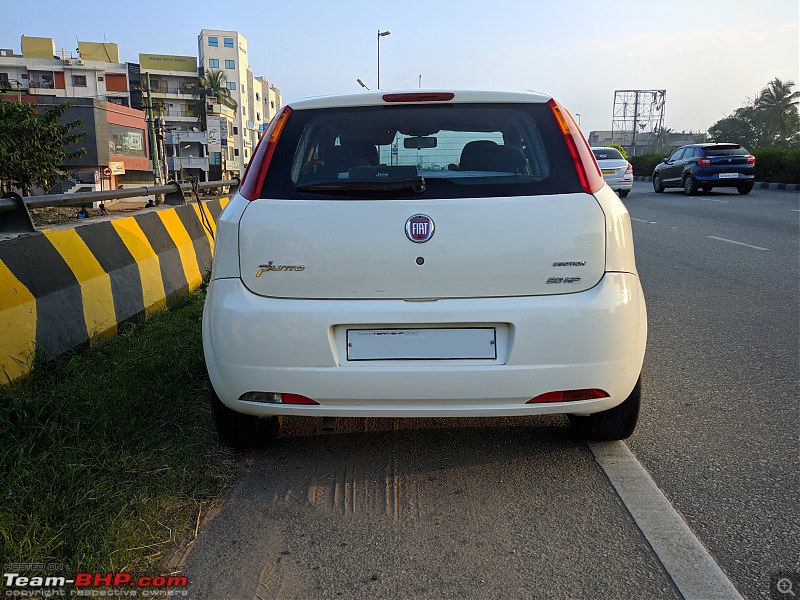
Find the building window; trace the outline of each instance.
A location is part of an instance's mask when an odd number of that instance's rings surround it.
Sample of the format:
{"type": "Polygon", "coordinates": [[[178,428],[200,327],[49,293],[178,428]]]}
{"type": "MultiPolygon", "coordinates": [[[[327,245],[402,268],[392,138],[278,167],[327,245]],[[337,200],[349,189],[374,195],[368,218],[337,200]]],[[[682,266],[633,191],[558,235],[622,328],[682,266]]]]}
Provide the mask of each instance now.
{"type": "Polygon", "coordinates": [[[225,68],[228,69],[235,69],[235,61],[233,60],[225,60],[225,68]]]}
{"type": "Polygon", "coordinates": [[[227,89],[230,90],[234,91],[236,90],[236,86],[235,82],[227,82],[226,85],[227,89]]]}
{"type": "Polygon", "coordinates": [[[238,127],[234,126],[233,129],[233,135],[238,135],[238,127]]]}
{"type": "Polygon", "coordinates": [[[234,48],[234,42],[233,38],[228,37],[224,37],[226,38],[223,38],[225,48],[234,48]]]}
{"type": "Polygon", "coordinates": [[[260,113],[257,112],[256,115],[257,120],[259,121],[261,120],[261,116],[260,113]]]}
{"type": "Polygon", "coordinates": [[[4,73],[0,72],[0,82],[8,82],[9,80],[8,73],[4,73]]]}
{"type": "Polygon", "coordinates": [[[208,40],[208,45],[211,47],[218,47],[218,37],[209,37],[208,40]]]}
{"type": "Polygon", "coordinates": [[[275,107],[275,105],[274,101],[271,101],[270,104],[272,109],[276,108],[275,107]]]}
{"type": "Polygon", "coordinates": [[[234,149],[234,156],[237,157],[239,156],[239,151],[238,149],[234,149]]]}
{"type": "Polygon", "coordinates": [[[209,59],[209,68],[219,68],[219,59],[209,59]]]}
{"type": "Polygon", "coordinates": [[[246,116],[246,110],[243,106],[242,108],[242,115],[245,116],[246,116]]]}
{"type": "Polygon", "coordinates": [[[245,91],[245,87],[244,84],[241,84],[241,91],[244,95],[245,91]]]}
{"type": "Polygon", "coordinates": [[[85,75],[72,75],[72,80],[73,86],[80,87],[87,87],[87,80],[85,75]]]}
{"type": "Polygon", "coordinates": [[[249,158],[249,153],[248,149],[244,149],[244,158],[247,159],[249,158]]]}
{"type": "Polygon", "coordinates": [[[256,93],[256,101],[260,101],[260,97],[259,93],[256,93]]]}

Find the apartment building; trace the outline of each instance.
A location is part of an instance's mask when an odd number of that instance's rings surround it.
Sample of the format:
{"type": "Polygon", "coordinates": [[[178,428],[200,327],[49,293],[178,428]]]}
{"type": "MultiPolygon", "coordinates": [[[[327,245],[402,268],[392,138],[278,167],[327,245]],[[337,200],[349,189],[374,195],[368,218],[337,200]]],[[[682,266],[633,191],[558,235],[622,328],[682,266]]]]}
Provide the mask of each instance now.
{"type": "Polygon", "coordinates": [[[254,76],[248,61],[248,41],[241,33],[234,31],[210,29],[203,29],[198,37],[198,48],[201,74],[214,70],[220,70],[225,73],[227,80],[227,87],[237,104],[236,113],[230,123],[230,128],[232,135],[232,146],[222,146],[221,151],[227,163],[228,170],[242,174],[247,166],[260,136],[271,118],[281,108],[281,97],[279,89],[262,76],[254,76]]]}
{"type": "MultiPolygon", "coordinates": [[[[194,176],[201,181],[208,181],[209,163],[207,146],[208,137],[199,116],[203,107],[194,93],[199,84],[197,57],[153,54],[139,54],[138,86],[143,96],[150,95],[158,142],[164,142],[159,156],[165,161],[168,178],[183,181],[194,176]]],[[[141,98],[136,98],[137,103],[141,103],[141,98]]]]}
{"type": "Polygon", "coordinates": [[[79,42],[77,55],[62,49],[57,51],[54,39],[26,36],[22,35],[21,40],[22,54],[17,54],[11,49],[0,49],[0,86],[13,92],[55,98],[90,98],[125,106],[130,106],[128,72],[126,64],[120,63],[117,45],[112,43],[79,42]]]}

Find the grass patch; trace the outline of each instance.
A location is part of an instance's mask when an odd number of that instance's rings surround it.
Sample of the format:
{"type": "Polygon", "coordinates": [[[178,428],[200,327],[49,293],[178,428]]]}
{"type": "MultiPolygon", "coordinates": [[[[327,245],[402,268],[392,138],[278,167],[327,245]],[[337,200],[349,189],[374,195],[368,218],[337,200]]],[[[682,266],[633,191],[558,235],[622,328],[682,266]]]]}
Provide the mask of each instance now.
{"type": "Polygon", "coordinates": [[[208,383],[201,343],[201,321],[204,292],[186,295],[147,322],[122,327],[120,334],[103,345],[63,356],[51,362],[37,365],[31,377],[19,387],[0,390],[0,531],[3,562],[59,562],[74,571],[127,571],[149,575],[160,571],[163,557],[191,539],[199,513],[208,511],[236,474],[235,457],[217,443],[208,408],[208,383]]]}

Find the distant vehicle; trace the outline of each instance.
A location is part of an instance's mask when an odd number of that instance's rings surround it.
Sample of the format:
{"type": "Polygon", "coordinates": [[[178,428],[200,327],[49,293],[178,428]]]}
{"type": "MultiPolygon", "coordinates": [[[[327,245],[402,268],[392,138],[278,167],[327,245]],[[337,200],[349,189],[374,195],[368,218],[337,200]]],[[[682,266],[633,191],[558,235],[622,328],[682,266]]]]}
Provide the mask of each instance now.
{"type": "Polygon", "coordinates": [[[647,328],[645,301],[636,268],[630,218],[625,206],[603,179],[585,138],[569,112],[552,97],[536,93],[413,90],[312,98],[288,104],[274,118],[255,151],[241,186],[219,218],[213,268],[203,315],[204,352],[212,387],[211,412],[222,443],[237,447],[255,446],[278,436],[281,415],[317,417],[464,417],[566,414],[578,436],[598,440],[622,439],[632,434],[638,419],[647,328]],[[448,169],[420,169],[422,164],[448,165],[448,169]]]}
{"type": "Polygon", "coordinates": [[[755,176],[755,158],[741,145],[733,143],[706,143],[681,146],[671,156],[655,167],[652,178],[654,191],[659,194],[669,187],[683,188],[686,195],[694,195],[700,190],[707,192],[716,187],[735,187],[741,195],[748,194],[753,188],[755,176]]]}
{"type": "Polygon", "coordinates": [[[616,148],[610,147],[592,147],[591,149],[597,161],[606,182],[621,198],[626,198],[633,186],[633,167],[616,148]]]}

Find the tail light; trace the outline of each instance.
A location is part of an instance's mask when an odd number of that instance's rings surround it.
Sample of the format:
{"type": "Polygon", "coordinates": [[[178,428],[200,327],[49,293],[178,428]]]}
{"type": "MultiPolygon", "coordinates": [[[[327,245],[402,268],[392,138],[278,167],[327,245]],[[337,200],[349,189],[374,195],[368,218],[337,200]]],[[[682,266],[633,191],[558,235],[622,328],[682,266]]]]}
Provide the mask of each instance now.
{"type": "Polygon", "coordinates": [[[531,399],[525,404],[539,403],[564,402],[590,400],[610,397],[608,393],[600,389],[580,389],[578,390],[572,390],[548,392],[531,399]]]}
{"type": "Polygon", "coordinates": [[[751,165],[755,165],[756,161],[756,160],[755,156],[751,155],[748,155],[746,158],[746,164],[751,165]]]}
{"type": "Polygon", "coordinates": [[[244,174],[239,192],[242,196],[251,201],[258,198],[270,162],[280,135],[292,110],[286,105],[273,119],[265,133],[259,141],[249,164],[244,174]]]}
{"type": "Polygon", "coordinates": [[[628,163],[627,170],[626,168],[625,174],[633,174],[633,167],[631,163],[628,163]]]}
{"type": "Polygon", "coordinates": [[[548,105],[558,124],[563,135],[577,172],[581,185],[582,190],[586,193],[592,194],[602,187],[604,180],[593,154],[590,149],[577,124],[570,113],[554,99],[549,99],[548,105]]]}
{"type": "Polygon", "coordinates": [[[711,160],[708,158],[702,157],[697,159],[697,164],[700,166],[711,166],[711,160]]]}

